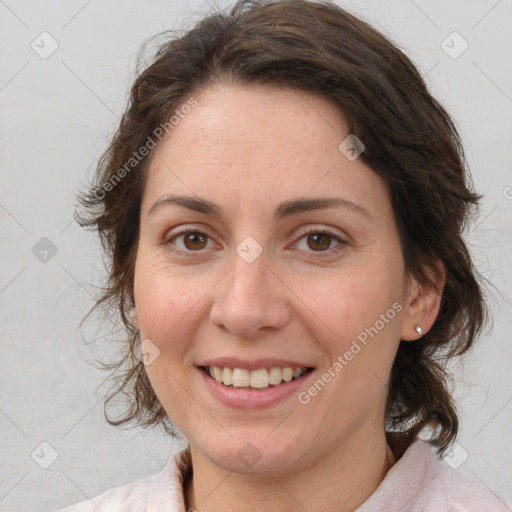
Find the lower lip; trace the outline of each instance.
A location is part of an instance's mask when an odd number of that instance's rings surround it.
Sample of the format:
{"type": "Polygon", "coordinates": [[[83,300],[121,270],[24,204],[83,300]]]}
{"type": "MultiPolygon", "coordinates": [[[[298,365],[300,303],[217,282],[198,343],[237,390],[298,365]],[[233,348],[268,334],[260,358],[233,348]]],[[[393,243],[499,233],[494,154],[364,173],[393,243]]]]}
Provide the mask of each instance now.
{"type": "Polygon", "coordinates": [[[233,407],[244,409],[255,409],[268,407],[276,404],[293,394],[297,394],[298,392],[311,377],[315,372],[315,370],[306,373],[298,379],[288,382],[282,383],[274,387],[262,390],[257,390],[238,389],[225,386],[209,376],[200,368],[196,367],[204,383],[217,400],[226,405],[233,407]]]}

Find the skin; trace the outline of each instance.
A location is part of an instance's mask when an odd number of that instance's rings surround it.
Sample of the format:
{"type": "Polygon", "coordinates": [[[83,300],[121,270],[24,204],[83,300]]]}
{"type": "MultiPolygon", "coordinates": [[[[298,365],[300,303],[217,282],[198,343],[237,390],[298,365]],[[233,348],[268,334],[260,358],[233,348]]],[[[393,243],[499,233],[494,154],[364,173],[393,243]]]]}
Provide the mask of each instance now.
{"type": "Polygon", "coordinates": [[[437,289],[424,287],[406,275],[397,228],[386,183],[359,158],[350,162],[337,147],[350,134],[344,114],[325,98],[277,87],[215,84],[195,95],[198,104],[152,153],[141,209],[140,233],[134,281],[135,325],[161,352],[146,369],[153,387],[166,412],[190,443],[194,475],[186,490],[186,506],[205,512],[217,510],[318,511],[353,511],[375,491],[393,461],[385,439],[384,419],[389,375],[400,339],[416,342],[419,336],[414,329],[419,324],[426,333],[438,314],[443,283],[440,277],[437,289]],[[221,404],[205,389],[194,364],[207,358],[230,356],[249,360],[271,356],[307,362],[321,376],[366,328],[371,326],[396,302],[403,307],[315,398],[303,406],[294,395],[266,409],[244,411],[221,404]],[[280,220],[272,215],[279,202],[305,197],[342,197],[368,210],[368,216],[346,207],[305,211],[280,220]],[[226,212],[223,219],[176,205],[167,205],[148,211],[164,194],[198,195],[219,205],[226,212]],[[250,264],[237,254],[236,248],[248,235],[254,238],[264,251],[250,264]],[[260,450],[261,458],[253,467],[245,467],[236,455],[249,440],[260,450]],[[318,235],[328,230],[343,239],[341,244],[335,238],[319,239],[300,231],[310,226],[318,235]],[[178,229],[197,231],[208,237],[190,242],[185,236],[172,237],[178,229]],[[171,249],[188,252],[189,258],[171,249]]]}

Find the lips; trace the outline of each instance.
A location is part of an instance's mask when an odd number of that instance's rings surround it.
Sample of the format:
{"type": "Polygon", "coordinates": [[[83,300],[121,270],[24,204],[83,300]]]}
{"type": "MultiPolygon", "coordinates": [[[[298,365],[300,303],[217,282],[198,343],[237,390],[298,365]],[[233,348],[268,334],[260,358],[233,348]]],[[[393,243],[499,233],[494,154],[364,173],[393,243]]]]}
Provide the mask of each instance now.
{"type": "MultiPolygon", "coordinates": [[[[206,367],[198,367],[196,368],[200,383],[204,385],[203,389],[217,401],[229,407],[247,410],[252,410],[265,408],[274,406],[283,401],[298,394],[300,390],[309,385],[316,373],[314,368],[308,367],[306,372],[300,376],[287,382],[283,380],[280,384],[274,385],[269,384],[265,387],[255,388],[248,386],[236,387],[219,382],[206,371],[206,367]]],[[[241,371],[249,373],[247,369],[238,369],[241,371]]]]}

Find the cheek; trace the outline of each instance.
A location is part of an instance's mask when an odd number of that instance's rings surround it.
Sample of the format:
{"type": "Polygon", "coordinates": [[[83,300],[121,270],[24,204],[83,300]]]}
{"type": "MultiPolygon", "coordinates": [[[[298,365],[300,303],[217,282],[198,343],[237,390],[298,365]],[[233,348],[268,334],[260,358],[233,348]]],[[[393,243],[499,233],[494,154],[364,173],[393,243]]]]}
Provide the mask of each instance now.
{"type": "Polygon", "coordinates": [[[135,270],[134,289],[135,301],[140,324],[141,339],[148,339],[158,347],[158,355],[151,364],[146,366],[145,369],[154,391],[167,414],[180,429],[182,425],[175,420],[187,416],[185,405],[190,398],[184,390],[183,383],[187,383],[186,363],[187,351],[194,333],[186,330],[190,328],[190,322],[185,321],[198,300],[194,291],[197,287],[191,284],[189,280],[185,279],[175,270],[169,269],[165,263],[149,254],[140,251],[135,270]]]}
{"type": "Polygon", "coordinates": [[[334,384],[330,389],[330,399],[343,402],[347,406],[365,411],[385,393],[385,388],[398,346],[400,338],[402,299],[400,292],[402,283],[399,266],[382,262],[358,268],[354,266],[348,271],[338,272],[322,282],[310,282],[308,287],[304,287],[302,293],[309,289],[309,302],[321,321],[316,324],[325,326],[322,331],[327,336],[317,338],[328,357],[331,371],[335,373],[334,384]],[[338,360],[337,370],[331,366],[338,360]]]}
{"type": "Polygon", "coordinates": [[[213,289],[219,278],[217,273],[201,273],[193,266],[180,266],[171,265],[165,259],[154,255],[149,251],[145,254],[141,251],[135,270],[134,292],[142,339],[149,338],[160,350],[159,365],[151,365],[148,370],[151,380],[168,379],[165,375],[158,375],[166,369],[177,375],[185,371],[194,361],[197,342],[200,338],[198,331],[200,324],[208,315],[209,291],[213,289]]]}
{"type": "Polygon", "coordinates": [[[187,383],[187,376],[178,363],[174,364],[169,359],[169,353],[164,352],[150,365],[145,367],[145,369],[154,392],[167,415],[178,428],[182,432],[187,430],[187,424],[194,419],[200,422],[200,411],[193,407],[190,407],[191,394],[186,390],[190,387],[187,383]]]}
{"type": "Polygon", "coordinates": [[[173,328],[177,321],[190,311],[197,300],[196,288],[190,281],[175,270],[170,269],[167,264],[160,259],[146,254],[141,249],[135,269],[134,292],[138,316],[141,321],[141,327],[159,337],[173,328]]]}
{"type": "MultiPolygon", "coordinates": [[[[349,268],[338,269],[328,276],[324,276],[320,279],[311,278],[296,280],[294,290],[306,305],[310,307],[317,321],[322,327],[323,338],[334,343],[355,339],[362,330],[373,325],[396,302],[401,300],[400,290],[401,282],[398,272],[391,271],[384,265],[369,265],[353,266],[349,268]]],[[[392,316],[397,317],[393,310],[392,316]]]]}

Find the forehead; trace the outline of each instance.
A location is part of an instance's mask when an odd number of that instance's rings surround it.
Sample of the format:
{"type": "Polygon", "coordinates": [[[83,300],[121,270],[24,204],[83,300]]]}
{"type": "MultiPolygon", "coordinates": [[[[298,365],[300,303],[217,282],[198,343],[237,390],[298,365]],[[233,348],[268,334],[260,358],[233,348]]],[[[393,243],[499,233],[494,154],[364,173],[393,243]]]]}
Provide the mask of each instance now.
{"type": "Polygon", "coordinates": [[[256,204],[275,202],[285,194],[295,198],[309,194],[316,195],[341,191],[364,207],[379,206],[379,201],[388,201],[386,186],[378,175],[359,159],[351,162],[338,147],[350,135],[347,121],[342,111],[330,100],[301,91],[276,87],[216,84],[193,96],[198,104],[175,125],[167,138],[162,141],[152,155],[145,194],[153,200],[166,193],[177,192],[206,196],[213,194],[218,201],[242,200],[256,204]]]}
{"type": "Polygon", "coordinates": [[[298,90],[266,86],[231,84],[216,84],[209,87],[196,96],[197,106],[171,131],[169,139],[174,139],[173,153],[179,154],[179,146],[183,147],[190,157],[207,149],[214,157],[229,158],[231,153],[238,156],[246,155],[253,161],[255,158],[280,161],[283,157],[300,148],[296,153],[297,157],[304,156],[314,149],[314,158],[318,159],[318,153],[337,144],[338,139],[344,134],[348,135],[345,116],[330,100],[298,90]]]}

